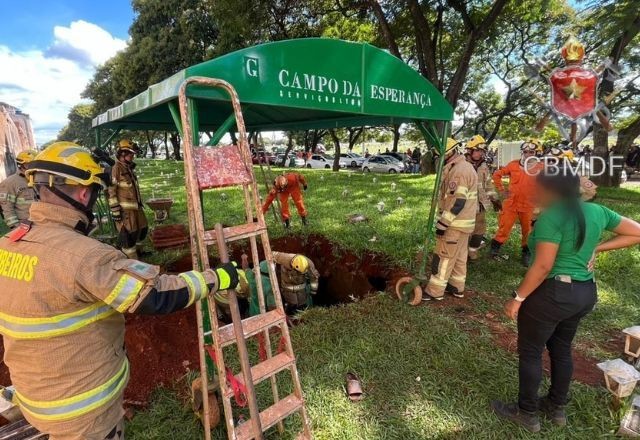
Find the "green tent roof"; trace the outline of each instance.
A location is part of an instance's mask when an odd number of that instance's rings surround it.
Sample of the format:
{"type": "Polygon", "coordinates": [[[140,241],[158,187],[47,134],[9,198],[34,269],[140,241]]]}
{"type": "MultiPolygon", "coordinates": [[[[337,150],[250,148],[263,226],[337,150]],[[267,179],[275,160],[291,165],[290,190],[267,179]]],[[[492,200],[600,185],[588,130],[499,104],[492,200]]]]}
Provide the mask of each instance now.
{"type": "MultiPolygon", "coordinates": [[[[273,42],[244,49],[186,68],[161,82],[150,86],[147,90],[100,115],[93,120],[93,128],[176,130],[168,104],[176,101],[181,83],[188,77],[201,76],[228,80],[236,89],[243,107],[244,119],[248,130],[288,130],[372,125],[384,125],[421,120],[449,121],[453,119],[453,109],[436,88],[411,67],[387,52],[367,44],[331,39],[310,38],[273,42]]],[[[232,111],[227,95],[220,91],[191,85],[187,94],[197,99],[200,127],[201,131],[217,129],[232,111]]]]}

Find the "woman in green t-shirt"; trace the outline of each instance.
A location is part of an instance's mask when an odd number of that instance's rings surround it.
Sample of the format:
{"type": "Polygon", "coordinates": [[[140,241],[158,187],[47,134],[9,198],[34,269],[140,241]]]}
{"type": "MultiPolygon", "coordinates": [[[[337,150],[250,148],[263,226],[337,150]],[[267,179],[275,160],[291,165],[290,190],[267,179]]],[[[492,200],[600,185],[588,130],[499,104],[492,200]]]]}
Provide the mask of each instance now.
{"type": "Polygon", "coordinates": [[[536,411],[540,410],[556,424],[562,426],[566,425],[566,417],[564,412],[573,371],[571,348],[580,320],[592,310],[597,300],[597,290],[593,275],[593,260],[596,253],[630,246],[640,243],[640,224],[620,215],[601,205],[580,201],[579,178],[568,168],[559,167],[556,174],[549,167],[537,177],[537,199],[542,211],[529,238],[529,247],[533,252],[531,265],[519,287],[513,293],[513,299],[506,303],[505,312],[511,319],[517,319],[518,328],[519,378],[519,402],[508,404],[494,400],[492,406],[497,415],[513,421],[534,432],[540,431],[540,425],[536,411]],[[546,346],[551,362],[551,385],[547,396],[539,399],[538,391],[542,376],[542,355],[546,346]],[[604,230],[613,232],[616,236],[605,242],[599,243],[604,230]]]}

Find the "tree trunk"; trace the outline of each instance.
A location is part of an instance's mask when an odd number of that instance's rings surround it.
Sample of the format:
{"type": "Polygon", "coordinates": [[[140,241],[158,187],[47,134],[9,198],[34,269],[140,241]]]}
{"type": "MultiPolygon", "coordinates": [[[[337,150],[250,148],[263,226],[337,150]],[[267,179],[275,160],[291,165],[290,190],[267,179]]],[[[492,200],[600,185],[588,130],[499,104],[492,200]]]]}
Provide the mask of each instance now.
{"type": "Polygon", "coordinates": [[[280,165],[284,167],[288,166],[287,162],[290,160],[289,155],[291,151],[293,148],[293,138],[292,133],[289,133],[287,146],[282,163],[280,165]]]}
{"type": "Polygon", "coordinates": [[[333,165],[333,171],[337,173],[340,169],[339,161],[340,157],[340,151],[341,147],[340,145],[340,141],[336,133],[335,129],[331,129],[333,130],[329,130],[329,132],[333,141],[335,150],[335,153],[333,165]]]}
{"type": "Polygon", "coordinates": [[[624,162],[632,146],[634,141],[640,134],[640,116],[623,129],[619,130],[616,144],[613,150],[616,156],[621,156],[622,159],[616,160],[616,165],[622,164],[622,168],[614,167],[614,176],[613,183],[616,187],[620,185],[620,177],[624,162]]]}
{"type": "Polygon", "coordinates": [[[374,14],[377,18],[380,29],[386,41],[389,48],[390,53],[400,59],[402,59],[398,46],[394,37],[388,21],[385,16],[383,10],[381,6],[377,0],[369,0],[369,3],[372,9],[374,14]]]}
{"type": "Polygon", "coordinates": [[[355,145],[363,133],[364,127],[361,127],[357,128],[348,128],[349,138],[349,143],[348,148],[350,152],[352,151],[355,145]]]}
{"type": "Polygon", "coordinates": [[[181,155],[180,144],[181,142],[179,134],[175,132],[171,134],[170,139],[171,143],[173,147],[173,155],[174,159],[178,161],[181,160],[181,155]]]}
{"type": "Polygon", "coordinates": [[[397,152],[398,150],[398,146],[400,137],[400,133],[399,129],[400,125],[394,125],[392,126],[393,140],[393,146],[392,150],[393,152],[397,152]]]}
{"type": "Polygon", "coordinates": [[[592,156],[601,158],[601,160],[593,160],[593,169],[589,171],[593,174],[596,174],[590,178],[597,185],[605,187],[611,186],[611,180],[609,176],[609,171],[607,163],[609,158],[608,133],[600,124],[594,122],[593,127],[594,151],[592,156]]]}
{"type": "Polygon", "coordinates": [[[166,132],[164,132],[164,138],[165,156],[165,160],[169,160],[170,158],[168,143],[168,133],[166,132]]]}

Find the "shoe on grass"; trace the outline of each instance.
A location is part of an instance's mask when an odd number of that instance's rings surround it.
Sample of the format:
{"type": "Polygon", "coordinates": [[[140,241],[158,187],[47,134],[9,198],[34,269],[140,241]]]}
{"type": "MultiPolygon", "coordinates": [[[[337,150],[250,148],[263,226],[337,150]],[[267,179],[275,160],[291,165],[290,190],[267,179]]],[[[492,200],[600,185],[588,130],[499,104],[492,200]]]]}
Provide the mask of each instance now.
{"type": "Polygon", "coordinates": [[[455,287],[448,283],[445,289],[445,293],[450,294],[457,298],[464,298],[464,291],[460,291],[455,287]]]}
{"type": "Polygon", "coordinates": [[[512,403],[508,404],[500,401],[492,401],[491,406],[495,414],[502,418],[506,419],[521,426],[531,432],[536,433],[540,431],[541,427],[539,418],[537,414],[524,411],[525,410],[520,409],[517,403],[512,403]]]}
{"type": "Polygon", "coordinates": [[[445,298],[443,297],[445,296],[435,297],[429,294],[427,290],[426,289],[423,291],[422,300],[423,302],[434,301],[441,301],[445,298]]]}
{"type": "Polygon", "coordinates": [[[565,410],[565,406],[555,405],[548,397],[544,397],[539,400],[539,408],[543,415],[551,421],[554,425],[558,426],[563,427],[567,425],[567,420],[565,410]]]}

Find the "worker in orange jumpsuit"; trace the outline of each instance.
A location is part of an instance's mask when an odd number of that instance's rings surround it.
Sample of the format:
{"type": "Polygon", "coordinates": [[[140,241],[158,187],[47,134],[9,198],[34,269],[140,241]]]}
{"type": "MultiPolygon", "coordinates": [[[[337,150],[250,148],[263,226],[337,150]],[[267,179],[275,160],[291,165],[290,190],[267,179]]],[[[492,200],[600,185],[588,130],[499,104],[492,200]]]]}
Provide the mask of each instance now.
{"type": "Polygon", "coordinates": [[[502,210],[499,216],[498,231],[491,243],[490,255],[494,258],[498,257],[501,246],[509,237],[513,226],[517,219],[520,223],[522,232],[522,255],[521,260],[523,265],[528,266],[531,254],[526,242],[531,229],[535,206],[533,198],[535,191],[535,169],[540,167],[539,159],[535,158],[536,152],[540,146],[540,142],[535,139],[530,139],[521,144],[521,159],[509,162],[506,166],[496,171],[493,175],[493,182],[496,189],[503,199],[502,210]],[[506,190],[502,181],[503,177],[509,177],[509,186],[506,190]]]}
{"type": "Polygon", "coordinates": [[[307,212],[304,205],[303,196],[300,187],[307,191],[307,183],[304,177],[300,173],[294,172],[276,176],[273,187],[269,193],[267,198],[263,205],[262,210],[265,214],[277,196],[280,202],[281,214],[286,229],[290,228],[290,214],[288,200],[290,195],[294,202],[302,221],[303,225],[307,225],[307,212]]]}

